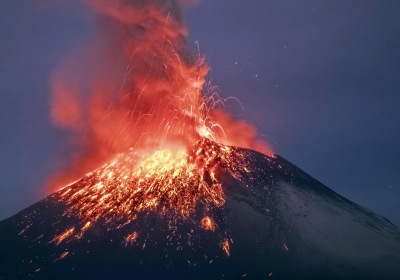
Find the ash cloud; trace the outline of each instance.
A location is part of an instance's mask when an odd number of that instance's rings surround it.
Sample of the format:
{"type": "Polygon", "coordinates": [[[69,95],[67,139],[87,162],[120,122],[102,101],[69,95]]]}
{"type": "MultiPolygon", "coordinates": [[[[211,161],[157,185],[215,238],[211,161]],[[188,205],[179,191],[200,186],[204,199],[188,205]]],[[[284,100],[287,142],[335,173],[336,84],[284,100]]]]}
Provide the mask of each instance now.
{"type": "Polygon", "coordinates": [[[70,51],[60,62],[51,79],[51,119],[55,125],[70,132],[70,142],[77,148],[72,160],[73,164],[70,169],[52,179],[50,183],[59,187],[98,167],[117,153],[125,151],[129,148],[156,150],[164,147],[187,146],[193,144],[203,136],[211,136],[220,143],[254,149],[270,155],[270,150],[258,141],[255,128],[246,122],[237,122],[218,105],[217,97],[211,93],[205,99],[203,87],[209,67],[198,53],[194,55],[187,45],[187,30],[183,15],[183,7],[195,4],[197,1],[151,0],[79,0],[82,4],[87,5],[96,16],[96,29],[89,43],[80,46],[70,51]]]}

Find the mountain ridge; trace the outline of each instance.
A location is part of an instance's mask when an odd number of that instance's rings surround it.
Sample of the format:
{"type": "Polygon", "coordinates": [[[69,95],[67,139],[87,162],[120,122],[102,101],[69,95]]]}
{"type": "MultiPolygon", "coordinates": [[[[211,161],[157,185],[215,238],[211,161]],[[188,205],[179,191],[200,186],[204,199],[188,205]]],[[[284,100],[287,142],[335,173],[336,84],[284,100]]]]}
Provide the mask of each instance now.
{"type": "Polygon", "coordinates": [[[66,207],[65,202],[59,200],[60,191],[0,222],[0,279],[24,279],[33,275],[42,279],[67,279],[108,278],[125,279],[159,278],[164,279],[235,279],[243,277],[254,279],[269,277],[273,279],[396,279],[400,274],[400,269],[396,267],[400,260],[400,231],[388,220],[341,196],[280,156],[269,157],[254,151],[238,148],[239,152],[245,155],[247,169],[240,169],[233,175],[223,163],[218,166],[217,179],[221,184],[226,203],[219,206],[198,202],[193,213],[187,218],[176,216],[172,219],[162,214],[163,204],[153,211],[139,212],[135,220],[118,228],[109,225],[102,218],[78,239],[64,239],[56,246],[54,238],[72,227],[84,226],[84,222],[77,217],[64,215],[66,207]],[[215,223],[215,230],[207,230],[201,226],[204,217],[210,217],[215,223]]]}

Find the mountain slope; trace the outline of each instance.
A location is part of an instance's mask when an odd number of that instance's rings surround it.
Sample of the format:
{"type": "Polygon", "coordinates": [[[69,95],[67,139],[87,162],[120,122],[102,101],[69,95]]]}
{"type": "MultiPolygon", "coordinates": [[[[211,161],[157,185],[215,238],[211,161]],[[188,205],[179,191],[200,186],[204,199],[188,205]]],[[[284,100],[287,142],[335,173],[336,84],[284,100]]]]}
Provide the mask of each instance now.
{"type": "MultiPolygon", "coordinates": [[[[33,276],[40,279],[232,279],[240,278],[251,279],[269,278],[274,279],[397,279],[400,275],[400,231],[386,219],[342,197],[281,157],[268,157],[252,150],[236,149],[244,157],[246,169],[234,170],[222,162],[218,165],[215,179],[221,184],[225,201],[222,206],[206,203],[200,199],[195,206],[195,210],[187,217],[166,215],[168,205],[161,203],[156,209],[140,211],[131,222],[126,219],[116,224],[107,223],[107,217],[102,217],[81,235],[75,231],[68,233],[71,228],[85,227],[85,221],[74,215],[66,215],[69,206],[61,197],[61,191],[35,204],[12,217],[0,222],[0,279],[25,279],[33,276]]],[[[210,176],[207,172],[204,177],[212,184],[210,176]]]]}

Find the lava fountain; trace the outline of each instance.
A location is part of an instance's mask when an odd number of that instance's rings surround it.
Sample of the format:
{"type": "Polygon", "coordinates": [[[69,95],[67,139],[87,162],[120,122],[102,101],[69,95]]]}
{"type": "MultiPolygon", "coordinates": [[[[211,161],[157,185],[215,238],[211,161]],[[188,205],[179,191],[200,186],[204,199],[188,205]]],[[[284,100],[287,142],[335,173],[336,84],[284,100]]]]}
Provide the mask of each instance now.
{"type": "Polygon", "coordinates": [[[124,153],[129,149],[145,151],[150,154],[165,149],[183,150],[188,151],[192,145],[204,137],[222,144],[252,149],[270,155],[272,151],[265,145],[260,143],[253,126],[243,121],[237,121],[224,110],[224,99],[220,98],[215,87],[206,82],[206,76],[209,68],[204,59],[197,51],[194,55],[187,44],[187,30],[183,19],[181,6],[191,1],[161,0],[142,1],[134,0],[115,0],[111,1],[91,0],[80,0],[92,10],[96,20],[96,30],[90,40],[74,49],[62,59],[51,80],[51,118],[55,125],[68,131],[70,136],[68,144],[76,147],[75,152],[69,160],[72,164],[50,182],[54,191],[111,160],[119,153],[124,153]]]}
{"type": "MultiPolygon", "coordinates": [[[[225,203],[224,194],[216,175],[221,167],[228,171],[236,177],[240,178],[240,170],[247,170],[244,154],[235,148],[216,143],[204,137],[188,152],[183,150],[175,151],[167,149],[157,151],[152,154],[141,154],[132,149],[125,153],[121,153],[111,162],[88,174],[78,181],[68,186],[54,195],[60,200],[67,203],[69,207],[65,214],[69,216],[78,216],[83,222],[83,226],[74,236],[79,239],[87,229],[102,217],[113,228],[119,228],[134,221],[140,211],[155,211],[172,219],[178,215],[184,218],[189,217],[195,210],[196,204],[200,202],[209,207],[220,207],[225,203]]],[[[63,239],[73,236],[75,228],[70,228],[65,232],[51,240],[59,244],[63,239]]],[[[202,227],[208,230],[215,230],[215,224],[210,217],[205,217],[202,221],[202,227]]]]}
{"type": "Polygon", "coordinates": [[[141,279],[236,279],[244,277],[259,279],[271,276],[281,279],[327,279],[350,279],[398,279],[382,276],[398,274],[399,230],[387,220],[340,196],[279,156],[270,157],[271,151],[257,139],[254,127],[245,122],[235,120],[224,108],[225,101],[206,79],[208,67],[200,53],[193,55],[187,45],[187,32],[183,19],[181,5],[188,4],[189,0],[79,0],[92,11],[96,19],[96,31],[90,41],[71,51],[62,61],[52,77],[52,120],[55,125],[69,131],[70,141],[76,148],[70,167],[49,182],[58,189],[54,194],[0,224],[1,278],[13,279],[37,276],[46,279],[104,279],[134,277],[141,279]],[[395,268],[393,273],[381,267],[395,268]]]}
{"type": "MultiPolygon", "coordinates": [[[[189,217],[199,201],[219,207],[225,203],[224,194],[215,174],[221,165],[234,173],[240,169],[248,170],[241,160],[242,156],[231,145],[254,149],[270,155],[270,150],[257,139],[254,128],[246,122],[234,120],[224,109],[225,100],[220,98],[215,88],[205,80],[209,68],[199,53],[193,56],[187,45],[187,32],[180,7],[183,1],[135,1],[121,1],[80,0],[96,14],[97,27],[94,37],[84,50],[74,50],[63,59],[52,79],[52,119],[54,124],[70,131],[72,143],[80,143],[71,168],[51,181],[55,185],[63,185],[68,180],[77,181],[58,192],[59,199],[71,206],[65,215],[77,215],[83,222],[81,228],[74,227],[52,240],[57,243],[72,236],[79,237],[101,217],[116,227],[132,222],[139,212],[147,210],[189,217]]],[[[209,217],[204,224],[207,229],[214,230],[213,221],[209,217]]]]}

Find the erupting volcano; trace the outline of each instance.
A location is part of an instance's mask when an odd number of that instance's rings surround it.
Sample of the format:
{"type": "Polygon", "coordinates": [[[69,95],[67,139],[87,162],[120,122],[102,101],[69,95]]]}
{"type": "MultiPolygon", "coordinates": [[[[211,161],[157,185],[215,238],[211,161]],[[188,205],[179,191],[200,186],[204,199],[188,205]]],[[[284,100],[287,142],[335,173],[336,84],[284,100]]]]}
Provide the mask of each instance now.
{"type": "Polygon", "coordinates": [[[255,128],[246,121],[233,119],[225,108],[228,99],[235,99],[231,97],[222,99],[218,93],[218,89],[205,79],[209,68],[198,50],[194,55],[187,43],[187,32],[179,5],[189,1],[163,0],[139,1],[117,0],[113,1],[81,0],[97,14],[97,30],[85,47],[80,46],[65,57],[51,79],[52,99],[51,117],[54,124],[70,132],[70,143],[78,145],[78,151],[71,160],[72,167],[54,178],[51,182],[52,190],[57,186],[62,187],[72,180],[77,180],[86,173],[111,160],[119,153],[126,153],[129,148],[149,155],[165,149],[183,150],[187,153],[197,141],[206,138],[222,144],[254,149],[268,155],[273,153],[257,136],[255,128]]]}
{"type": "Polygon", "coordinates": [[[115,160],[101,168],[87,175],[79,181],[63,190],[60,197],[71,205],[70,214],[75,212],[91,224],[101,217],[110,216],[107,221],[127,220],[132,221],[139,211],[158,209],[162,204],[164,212],[170,209],[184,217],[188,217],[194,210],[196,204],[201,198],[207,204],[212,204],[219,206],[224,205],[224,197],[221,185],[217,180],[215,174],[217,165],[221,165],[236,173],[242,168],[246,168],[241,161],[243,155],[239,154],[235,149],[220,145],[204,139],[187,154],[183,151],[160,150],[149,156],[139,156],[135,151],[117,156],[115,160]],[[205,176],[207,172],[211,178],[211,183],[207,184],[205,176]]]}
{"type": "Polygon", "coordinates": [[[279,156],[270,157],[251,150],[222,145],[203,138],[189,152],[162,150],[150,155],[141,155],[133,150],[119,155],[107,164],[86,175],[81,179],[16,215],[0,223],[0,242],[1,278],[6,279],[23,279],[34,276],[43,279],[123,279],[133,277],[137,279],[231,279],[243,278],[258,279],[269,277],[273,279],[396,279],[399,274],[400,248],[400,234],[397,228],[386,219],[340,196],[279,156]]]}
{"type": "MultiPolygon", "coordinates": [[[[240,177],[240,170],[246,170],[245,155],[234,148],[215,143],[206,138],[196,144],[189,153],[182,151],[160,150],[151,155],[141,155],[131,149],[128,153],[120,154],[110,163],[86,175],[82,179],[60,191],[55,196],[62,202],[70,206],[64,215],[79,217],[85,225],[80,229],[71,228],[51,241],[59,242],[68,237],[81,238],[84,232],[102,218],[113,228],[119,228],[134,221],[139,213],[145,211],[154,211],[168,217],[173,221],[178,215],[187,220],[195,211],[196,206],[200,201],[207,207],[221,207],[225,202],[224,195],[218,178],[219,167],[230,171],[236,177],[240,177]]],[[[214,230],[215,224],[208,216],[202,223],[204,228],[214,230]]]]}
{"type": "Polygon", "coordinates": [[[234,279],[244,277],[252,279],[393,279],[400,274],[400,234],[397,228],[387,220],[340,196],[270,150],[257,136],[254,126],[230,116],[225,107],[227,99],[222,99],[211,84],[206,82],[208,67],[199,53],[193,54],[187,46],[187,33],[180,7],[190,1],[158,0],[141,1],[135,0],[80,0],[97,15],[97,30],[90,43],[73,51],[65,57],[52,77],[52,120],[54,124],[70,131],[71,143],[79,148],[72,158],[70,168],[50,180],[51,188],[62,187],[45,199],[0,223],[0,279],[23,279],[34,276],[43,279],[212,279],[234,279]]]}
{"type": "MultiPolygon", "coordinates": [[[[271,155],[270,149],[256,137],[255,130],[249,123],[234,120],[224,108],[227,99],[220,98],[215,87],[204,81],[209,68],[199,53],[192,56],[186,42],[187,31],[183,21],[180,1],[84,1],[98,16],[98,33],[87,48],[96,58],[87,62],[92,72],[82,74],[86,80],[76,74],[84,59],[74,51],[62,61],[53,78],[52,120],[56,125],[72,130],[73,140],[83,142],[83,152],[76,154],[77,163],[72,169],[55,177],[51,184],[62,184],[63,180],[79,177],[85,171],[107,162],[104,166],[87,174],[81,179],[63,189],[58,199],[70,206],[64,215],[78,217],[85,224],[81,228],[73,227],[51,241],[57,243],[67,238],[79,238],[102,217],[113,227],[120,227],[134,221],[139,213],[145,211],[161,212],[172,220],[178,215],[187,219],[195,212],[196,205],[201,202],[209,207],[213,205],[220,207],[225,203],[224,195],[217,177],[218,168],[222,167],[238,178],[240,170],[247,170],[243,155],[230,145],[252,148],[271,155]],[[109,71],[121,73],[113,76],[109,71]]],[[[213,229],[214,223],[209,217],[203,224],[205,228],[213,229]]]]}

